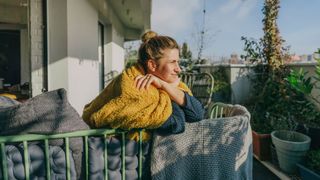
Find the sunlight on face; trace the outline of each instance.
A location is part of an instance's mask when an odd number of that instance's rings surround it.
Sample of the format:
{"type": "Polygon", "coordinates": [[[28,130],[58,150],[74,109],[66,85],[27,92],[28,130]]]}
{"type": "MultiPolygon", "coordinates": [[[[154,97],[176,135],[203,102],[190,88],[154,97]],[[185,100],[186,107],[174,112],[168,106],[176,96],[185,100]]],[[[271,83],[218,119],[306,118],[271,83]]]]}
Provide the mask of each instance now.
{"type": "Polygon", "coordinates": [[[163,56],[162,58],[158,60],[156,69],[154,73],[153,74],[165,81],[169,83],[171,83],[175,82],[179,78],[178,76],[181,71],[179,64],[179,50],[177,49],[167,49],[163,50],[163,56]]]}

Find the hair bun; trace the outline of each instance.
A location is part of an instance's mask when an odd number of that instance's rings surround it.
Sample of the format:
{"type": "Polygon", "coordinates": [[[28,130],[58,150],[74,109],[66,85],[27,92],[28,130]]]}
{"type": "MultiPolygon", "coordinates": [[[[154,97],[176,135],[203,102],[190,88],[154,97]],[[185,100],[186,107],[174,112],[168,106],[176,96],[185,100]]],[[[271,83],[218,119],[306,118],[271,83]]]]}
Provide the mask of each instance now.
{"type": "Polygon", "coordinates": [[[141,39],[143,43],[147,42],[148,41],[152,38],[157,36],[158,34],[156,32],[149,30],[151,31],[148,31],[142,35],[141,39]]]}

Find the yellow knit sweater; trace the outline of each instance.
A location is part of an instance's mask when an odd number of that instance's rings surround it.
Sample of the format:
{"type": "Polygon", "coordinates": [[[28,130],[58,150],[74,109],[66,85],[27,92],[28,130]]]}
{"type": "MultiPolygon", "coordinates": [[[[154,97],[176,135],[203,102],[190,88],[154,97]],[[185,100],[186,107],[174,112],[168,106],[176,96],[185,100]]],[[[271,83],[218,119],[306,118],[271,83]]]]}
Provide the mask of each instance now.
{"type": "MultiPolygon", "coordinates": [[[[85,106],[82,117],[92,128],[108,127],[126,129],[141,128],[154,129],[160,127],[169,117],[172,113],[172,109],[171,100],[169,96],[166,92],[151,85],[148,90],[139,90],[135,87],[134,80],[138,75],[143,75],[144,72],[141,66],[137,65],[127,69],[113,80],[94,100],[85,106]]],[[[189,89],[184,83],[180,82],[179,88],[186,92],[191,93],[189,89]]],[[[137,134],[131,135],[131,139],[137,139],[137,134]]],[[[144,134],[144,139],[149,139],[148,135],[144,134]]]]}

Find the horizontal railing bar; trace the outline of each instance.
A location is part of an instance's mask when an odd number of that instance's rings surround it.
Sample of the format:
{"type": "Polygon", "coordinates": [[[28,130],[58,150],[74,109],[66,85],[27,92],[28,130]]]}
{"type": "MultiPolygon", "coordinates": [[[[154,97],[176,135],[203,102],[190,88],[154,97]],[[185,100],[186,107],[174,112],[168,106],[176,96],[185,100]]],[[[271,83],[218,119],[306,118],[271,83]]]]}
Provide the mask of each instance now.
{"type": "Polygon", "coordinates": [[[45,134],[30,134],[18,135],[0,136],[0,143],[12,142],[31,141],[41,140],[50,139],[58,139],[67,137],[70,138],[75,137],[90,136],[108,134],[106,135],[115,134],[119,134],[128,131],[123,130],[111,129],[92,129],[90,130],[84,130],[72,132],[63,133],[55,134],[43,135],[45,134]]]}

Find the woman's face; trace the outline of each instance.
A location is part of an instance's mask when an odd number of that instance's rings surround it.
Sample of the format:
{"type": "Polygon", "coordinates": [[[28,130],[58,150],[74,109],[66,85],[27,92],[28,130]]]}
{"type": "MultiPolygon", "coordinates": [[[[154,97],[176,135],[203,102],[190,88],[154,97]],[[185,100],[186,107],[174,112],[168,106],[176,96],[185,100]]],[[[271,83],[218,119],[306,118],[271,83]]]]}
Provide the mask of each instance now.
{"type": "Polygon", "coordinates": [[[156,76],[169,83],[172,83],[177,81],[179,77],[178,76],[181,71],[179,64],[179,50],[177,49],[166,49],[164,50],[163,51],[163,57],[157,61],[157,64],[155,70],[152,74],[156,76]]]}

